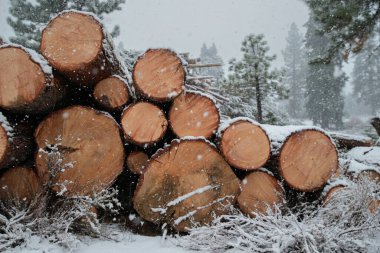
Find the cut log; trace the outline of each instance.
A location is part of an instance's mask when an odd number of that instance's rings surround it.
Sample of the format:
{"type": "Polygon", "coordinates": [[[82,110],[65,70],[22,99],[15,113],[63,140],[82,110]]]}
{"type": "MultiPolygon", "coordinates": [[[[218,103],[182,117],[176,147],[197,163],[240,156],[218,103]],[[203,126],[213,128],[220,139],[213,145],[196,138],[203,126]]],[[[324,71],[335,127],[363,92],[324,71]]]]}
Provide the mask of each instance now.
{"type": "Polygon", "coordinates": [[[380,136],[380,119],[379,117],[375,117],[371,119],[371,123],[373,127],[374,127],[378,135],[380,136]]]}
{"type": "Polygon", "coordinates": [[[64,11],[49,22],[47,26],[43,29],[40,48],[42,53],[51,65],[59,72],[71,81],[83,85],[92,85],[102,80],[121,69],[120,62],[114,52],[112,43],[108,34],[99,20],[90,14],[76,11],[64,11]]]}
{"type": "Polygon", "coordinates": [[[348,165],[347,171],[348,175],[354,178],[359,178],[364,176],[376,182],[380,183],[380,147],[356,147],[347,152],[346,156],[350,161],[348,165]]]}
{"type": "Polygon", "coordinates": [[[323,205],[329,204],[327,203],[333,198],[336,193],[346,188],[346,185],[340,184],[338,184],[334,186],[329,188],[327,192],[324,194],[323,201],[323,205]]]}
{"type": "Polygon", "coordinates": [[[146,102],[141,102],[128,106],[124,111],[121,118],[121,124],[127,140],[137,145],[146,147],[155,143],[159,141],[164,135],[166,131],[168,123],[166,119],[164,114],[161,109],[154,105],[146,102]]]}
{"type": "Polygon", "coordinates": [[[43,189],[42,182],[39,178],[37,174],[31,167],[27,166],[19,166],[10,169],[1,174],[0,179],[0,201],[4,202],[23,203],[28,203],[33,200],[41,194],[43,189]]]}
{"type": "Polygon", "coordinates": [[[32,152],[33,146],[33,141],[32,136],[28,134],[25,128],[26,127],[16,123],[12,125],[0,111],[0,169],[9,167],[20,164],[25,161],[32,152]]]}
{"type": "Polygon", "coordinates": [[[329,132],[328,134],[330,135],[339,149],[351,149],[355,147],[359,147],[362,146],[369,147],[373,145],[372,140],[372,139],[366,136],[361,136],[335,132],[329,132]]]}
{"type": "Polygon", "coordinates": [[[54,79],[52,73],[52,69],[42,57],[33,51],[14,44],[10,45],[6,45],[0,46],[0,107],[10,111],[16,112],[39,113],[53,108],[56,103],[63,95],[63,88],[58,79],[54,79]]]}
{"type": "Polygon", "coordinates": [[[134,66],[132,75],[133,77],[134,86],[139,95],[144,98],[159,102],[164,102],[169,101],[181,94],[184,88],[186,73],[180,58],[172,51],[167,49],[150,49],[138,58],[134,66]]]}
{"type": "Polygon", "coordinates": [[[219,126],[220,120],[219,112],[213,100],[208,97],[196,92],[185,92],[174,100],[174,101],[169,112],[169,120],[171,128],[178,137],[190,136],[210,138],[214,134],[215,134],[219,126]]]}
{"type": "Polygon", "coordinates": [[[264,165],[269,160],[270,156],[271,148],[269,139],[267,135],[260,125],[246,118],[237,118],[230,121],[226,122],[224,126],[219,130],[220,146],[221,153],[229,164],[235,168],[245,170],[253,170],[258,169],[264,165]]]}
{"type": "Polygon", "coordinates": [[[134,206],[137,212],[145,219],[157,224],[162,224],[166,223],[178,231],[187,231],[194,223],[198,223],[202,225],[209,224],[213,219],[214,215],[220,215],[228,213],[229,207],[234,204],[239,191],[239,181],[229,166],[218,152],[214,146],[203,139],[187,139],[182,140],[174,140],[169,146],[155,154],[148,163],[145,172],[140,178],[134,197],[134,206]]]}
{"type": "Polygon", "coordinates": [[[40,123],[35,132],[35,138],[39,149],[36,158],[36,164],[39,174],[46,179],[50,178],[52,183],[52,187],[54,191],[63,193],[68,196],[79,195],[89,195],[111,185],[123,169],[124,159],[125,161],[124,149],[119,127],[112,117],[108,115],[90,108],[79,106],[73,106],[55,112],[48,116],[45,120],[40,123]]]}
{"type": "Polygon", "coordinates": [[[139,175],[143,174],[145,167],[146,164],[149,159],[148,155],[143,152],[139,151],[132,151],[127,157],[127,166],[130,171],[134,174],[139,175]]]}
{"type": "Polygon", "coordinates": [[[120,110],[130,101],[130,96],[127,84],[121,77],[117,76],[112,76],[102,80],[96,84],[93,92],[93,96],[96,102],[103,108],[111,111],[120,110]]]}
{"type": "Polygon", "coordinates": [[[280,184],[275,177],[266,172],[262,171],[256,171],[251,173],[243,179],[242,184],[242,190],[237,200],[238,205],[241,211],[248,216],[253,217],[257,214],[266,214],[270,208],[273,212],[275,205],[280,206],[284,204],[285,195],[283,190],[280,184]]]}
{"type": "Polygon", "coordinates": [[[308,192],[315,191],[322,188],[338,168],[338,154],[335,145],[327,134],[322,130],[318,128],[299,126],[277,126],[263,125],[264,130],[266,131],[270,139],[272,147],[272,163],[274,163],[282,177],[291,188],[301,191],[308,192]]]}

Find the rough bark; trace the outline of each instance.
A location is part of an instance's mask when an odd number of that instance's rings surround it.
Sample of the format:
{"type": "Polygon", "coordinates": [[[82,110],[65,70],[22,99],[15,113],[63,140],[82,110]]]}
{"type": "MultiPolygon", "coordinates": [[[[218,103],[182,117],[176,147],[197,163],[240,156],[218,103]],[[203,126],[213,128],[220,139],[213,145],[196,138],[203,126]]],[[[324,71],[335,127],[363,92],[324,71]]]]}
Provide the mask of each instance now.
{"type": "Polygon", "coordinates": [[[363,146],[368,147],[373,145],[371,138],[364,136],[351,135],[349,134],[334,132],[329,132],[329,134],[339,149],[351,149],[355,147],[363,146]]]}

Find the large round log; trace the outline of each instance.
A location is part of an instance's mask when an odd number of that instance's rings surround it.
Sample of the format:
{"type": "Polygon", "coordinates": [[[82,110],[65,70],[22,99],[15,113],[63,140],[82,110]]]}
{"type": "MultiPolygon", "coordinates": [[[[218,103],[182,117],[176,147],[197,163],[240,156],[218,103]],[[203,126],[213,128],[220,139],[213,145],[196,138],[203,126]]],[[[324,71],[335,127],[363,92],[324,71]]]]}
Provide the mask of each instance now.
{"type": "Polygon", "coordinates": [[[58,79],[53,78],[52,70],[44,58],[35,52],[18,45],[12,44],[5,44],[0,47],[0,108],[15,112],[40,113],[53,108],[56,103],[63,95],[63,88],[58,79]]]}
{"type": "Polygon", "coordinates": [[[270,208],[274,212],[275,205],[280,206],[284,204],[285,196],[284,191],[280,184],[275,177],[264,171],[256,171],[251,173],[244,178],[242,182],[242,190],[237,200],[238,205],[241,211],[248,216],[253,217],[257,214],[266,214],[270,208]]]}
{"type": "Polygon", "coordinates": [[[230,121],[225,123],[225,124],[220,130],[219,136],[220,140],[220,148],[221,152],[228,163],[235,168],[245,170],[253,170],[258,169],[266,163],[270,157],[271,147],[269,139],[266,133],[259,124],[245,118],[237,118],[230,121]]]}
{"type": "Polygon", "coordinates": [[[186,73],[180,58],[172,51],[167,49],[150,49],[137,59],[137,60],[134,66],[132,75],[134,86],[139,95],[144,98],[159,102],[169,101],[181,94],[184,88],[186,73]]]}
{"type": "Polygon", "coordinates": [[[36,164],[38,171],[45,179],[50,178],[53,186],[53,190],[69,195],[88,195],[111,185],[122,170],[125,158],[123,145],[118,124],[114,120],[111,116],[93,109],[81,106],[73,106],[55,112],[48,116],[45,120],[40,123],[35,132],[35,139],[39,149],[36,158],[36,164]]]}
{"type": "Polygon", "coordinates": [[[71,81],[83,85],[92,85],[109,76],[121,68],[118,58],[115,54],[113,46],[108,34],[99,20],[90,14],[76,11],[64,11],[51,20],[45,28],[42,33],[40,49],[42,53],[53,67],[71,81]]]}
{"type": "Polygon", "coordinates": [[[115,75],[102,80],[94,86],[93,96],[96,102],[103,108],[110,111],[120,110],[129,102],[130,98],[129,90],[126,81],[120,77],[115,75]]]}
{"type": "Polygon", "coordinates": [[[169,146],[155,154],[147,164],[145,173],[141,176],[133,200],[136,211],[145,219],[157,224],[162,224],[166,223],[174,228],[178,231],[185,231],[193,225],[193,222],[201,224],[209,224],[213,219],[214,215],[227,214],[229,206],[233,205],[239,192],[239,180],[234,174],[229,166],[218,152],[214,146],[202,139],[191,139],[186,140],[174,140],[169,146]]]}
{"type": "Polygon", "coordinates": [[[10,167],[21,163],[25,161],[32,152],[33,144],[32,136],[28,134],[28,131],[26,131],[26,126],[21,125],[18,123],[13,124],[9,122],[5,116],[0,112],[0,169],[10,167]]]}
{"type": "Polygon", "coordinates": [[[165,133],[167,128],[168,123],[164,114],[161,109],[154,105],[150,103],[144,102],[140,102],[131,105],[126,108],[123,113],[121,119],[121,124],[127,140],[137,145],[144,146],[148,146],[153,144],[161,140],[165,133]]]}
{"type": "Polygon", "coordinates": [[[42,182],[35,171],[31,167],[27,166],[19,166],[10,169],[0,175],[0,201],[4,202],[27,203],[34,200],[40,194],[41,194],[43,189],[42,182]]]}
{"type": "Polygon", "coordinates": [[[127,157],[127,166],[130,171],[134,174],[139,175],[143,174],[145,167],[146,164],[149,159],[148,155],[141,151],[132,151],[127,157]]]}
{"type": "Polygon", "coordinates": [[[220,121],[220,117],[218,109],[212,99],[199,93],[193,92],[185,92],[175,99],[169,112],[169,119],[170,125],[174,133],[179,137],[192,136],[210,138],[214,134],[215,134],[219,126],[220,121]]]}
{"type": "Polygon", "coordinates": [[[316,128],[301,126],[275,126],[263,125],[264,129],[268,134],[271,141],[272,149],[272,159],[282,177],[291,188],[301,191],[308,192],[315,191],[322,188],[338,168],[338,154],[335,146],[331,139],[323,130],[316,128]]]}

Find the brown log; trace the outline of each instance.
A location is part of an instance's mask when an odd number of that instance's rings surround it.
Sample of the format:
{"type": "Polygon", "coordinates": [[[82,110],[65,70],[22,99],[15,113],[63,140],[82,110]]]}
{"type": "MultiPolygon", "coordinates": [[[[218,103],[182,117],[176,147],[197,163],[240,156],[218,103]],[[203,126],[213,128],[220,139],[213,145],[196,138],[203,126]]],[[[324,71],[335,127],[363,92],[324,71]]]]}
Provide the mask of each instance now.
{"type": "Polygon", "coordinates": [[[204,140],[197,139],[177,140],[172,141],[171,145],[155,154],[148,163],[145,172],[140,178],[134,197],[134,207],[141,217],[156,224],[162,224],[166,223],[178,231],[185,231],[193,225],[193,222],[203,224],[209,224],[213,219],[214,215],[219,215],[228,213],[228,208],[233,205],[239,192],[239,180],[234,174],[229,166],[218,152],[215,147],[204,140]]]}
{"type": "Polygon", "coordinates": [[[226,127],[220,130],[220,149],[222,154],[228,163],[235,168],[245,170],[253,170],[258,169],[264,165],[269,160],[271,149],[269,138],[259,124],[244,118],[236,118],[230,122],[226,123],[226,127]]]}
{"type": "Polygon", "coordinates": [[[115,55],[112,43],[108,34],[99,20],[90,14],[74,11],[64,11],[49,22],[47,26],[43,29],[40,48],[42,53],[53,67],[71,81],[83,85],[92,85],[120,70],[121,66],[117,56],[115,55]]]}
{"type": "Polygon", "coordinates": [[[150,103],[144,102],[140,102],[131,105],[126,108],[123,113],[121,119],[121,124],[127,140],[137,145],[142,146],[148,146],[153,144],[161,140],[165,133],[167,128],[168,123],[162,110],[156,106],[150,103]]]}
{"type": "Polygon", "coordinates": [[[333,198],[336,193],[346,188],[346,186],[341,184],[338,184],[338,185],[331,187],[325,194],[323,198],[323,205],[329,204],[327,203],[333,198]]]}
{"type": "Polygon", "coordinates": [[[210,138],[211,136],[215,134],[219,126],[220,120],[219,112],[213,100],[208,97],[195,92],[185,92],[174,100],[174,101],[169,112],[169,120],[171,128],[178,137],[190,136],[210,138]]]}
{"type": "Polygon", "coordinates": [[[364,176],[376,182],[380,183],[380,147],[357,147],[350,150],[346,155],[350,161],[348,164],[347,172],[349,176],[355,179],[358,179],[364,176]]]}
{"type": "Polygon", "coordinates": [[[28,134],[24,126],[18,123],[13,124],[9,122],[5,116],[0,112],[0,169],[10,167],[19,164],[25,161],[32,152],[33,144],[32,136],[28,134]]]}
{"type": "Polygon", "coordinates": [[[184,86],[186,77],[186,73],[180,58],[172,51],[167,49],[150,49],[137,59],[137,60],[134,66],[132,75],[133,79],[133,84],[138,94],[144,98],[159,102],[169,101],[181,94],[184,89],[184,86]]]}
{"type": "Polygon", "coordinates": [[[19,203],[27,203],[34,200],[38,195],[42,193],[43,188],[42,186],[42,182],[35,171],[31,167],[27,166],[19,166],[10,169],[1,174],[0,179],[0,201],[5,202],[9,201],[19,203]]]}
{"type": "Polygon", "coordinates": [[[46,179],[50,178],[52,182],[52,187],[54,191],[59,192],[66,188],[65,195],[89,195],[111,185],[122,170],[125,158],[123,145],[119,127],[112,117],[103,113],[90,108],[79,106],[73,106],[55,112],[48,116],[45,120],[40,123],[35,132],[35,139],[39,149],[36,158],[36,164],[39,174],[46,179]],[[52,149],[52,145],[56,145],[56,150],[52,149]]]}
{"type": "Polygon", "coordinates": [[[42,57],[35,52],[13,44],[0,46],[0,107],[10,111],[19,112],[35,113],[44,112],[54,107],[56,103],[63,95],[63,88],[58,79],[54,79],[52,73],[52,69],[42,57]]]}
{"type": "Polygon", "coordinates": [[[141,151],[132,151],[127,157],[127,166],[128,168],[133,174],[140,175],[145,171],[145,166],[147,162],[149,159],[148,155],[141,151]]]}
{"type": "Polygon", "coordinates": [[[371,123],[373,127],[374,127],[378,135],[380,136],[380,119],[379,117],[375,117],[371,119],[371,123]]]}
{"type": "Polygon", "coordinates": [[[275,126],[263,125],[264,129],[267,133],[270,139],[272,147],[272,161],[277,168],[281,176],[291,188],[301,191],[308,192],[315,191],[322,188],[338,168],[338,154],[335,145],[327,134],[322,130],[317,128],[301,126],[275,126]]]}
{"type": "Polygon", "coordinates": [[[113,111],[122,109],[130,100],[130,96],[127,84],[121,77],[117,76],[111,76],[97,83],[94,88],[93,95],[96,102],[103,108],[107,110],[113,111]]]}
{"type": "Polygon", "coordinates": [[[275,177],[266,172],[262,171],[256,171],[251,173],[244,178],[242,182],[242,190],[237,200],[238,205],[241,211],[248,216],[253,217],[257,214],[266,214],[270,208],[273,212],[275,205],[280,207],[284,202],[285,196],[284,191],[280,184],[275,177]]]}
{"type": "Polygon", "coordinates": [[[369,147],[373,145],[372,140],[372,139],[366,136],[350,135],[350,134],[334,132],[329,132],[328,134],[330,135],[339,149],[353,149],[351,148],[362,146],[369,147]]]}

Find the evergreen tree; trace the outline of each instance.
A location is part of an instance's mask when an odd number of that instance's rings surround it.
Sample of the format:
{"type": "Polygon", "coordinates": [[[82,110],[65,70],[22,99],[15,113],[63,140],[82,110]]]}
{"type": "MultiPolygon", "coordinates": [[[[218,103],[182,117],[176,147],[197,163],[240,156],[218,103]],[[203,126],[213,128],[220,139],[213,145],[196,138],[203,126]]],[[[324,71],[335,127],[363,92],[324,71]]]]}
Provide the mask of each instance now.
{"type": "Polygon", "coordinates": [[[329,38],[318,33],[318,23],[315,22],[312,15],[307,23],[306,44],[308,61],[313,63],[308,66],[306,82],[307,82],[306,91],[307,100],[306,105],[306,109],[309,117],[313,120],[314,124],[319,124],[324,128],[332,127],[333,123],[337,129],[342,126],[342,120],[344,103],[344,99],[342,95],[342,90],[347,79],[345,75],[341,70],[342,65],[342,61],[339,57],[335,57],[332,61],[316,62],[312,62],[313,59],[322,55],[327,51],[325,46],[330,44],[329,38]]]}
{"type": "Polygon", "coordinates": [[[353,74],[354,94],[359,102],[369,106],[371,110],[371,114],[375,115],[377,111],[380,111],[380,53],[375,42],[375,38],[371,38],[363,50],[356,58],[354,64],[353,74]]]}
{"type": "Polygon", "coordinates": [[[302,118],[304,115],[304,105],[305,103],[304,98],[306,78],[306,70],[307,62],[305,58],[306,56],[303,45],[303,37],[297,27],[295,23],[292,23],[286,40],[287,42],[287,46],[283,52],[283,56],[285,64],[285,71],[284,84],[288,87],[289,91],[289,100],[288,111],[289,115],[295,118],[302,118]]]}
{"type": "Polygon", "coordinates": [[[235,97],[240,97],[237,99],[232,99],[233,105],[229,110],[234,109],[235,112],[245,113],[247,116],[251,116],[250,113],[254,112],[256,120],[260,122],[267,121],[273,122],[274,113],[267,107],[263,109],[263,105],[271,102],[271,98],[281,95],[283,90],[279,83],[281,79],[281,74],[277,71],[271,71],[270,68],[272,62],[277,57],[274,55],[272,56],[268,55],[269,49],[263,35],[248,35],[242,43],[243,58],[241,61],[231,60],[230,72],[232,71],[224,85],[224,92],[235,97]]]}
{"type": "MultiPolygon", "coordinates": [[[[222,59],[218,54],[218,52],[215,44],[213,43],[211,47],[209,49],[205,43],[204,42],[201,49],[200,58],[200,62],[204,64],[217,63],[223,64],[223,60],[222,59]]],[[[216,80],[216,87],[219,87],[224,78],[224,72],[223,67],[212,67],[208,68],[202,68],[198,70],[198,74],[206,76],[214,76],[216,80]]]]}
{"type": "Polygon", "coordinates": [[[332,60],[340,50],[344,49],[344,56],[347,57],[350,52],[357,52],[361,50],[366,41],[373,33],[378,31],[380,23],[380,7],[379,0],[347,0],[343,1],[329,0],[304,0],[310,8],[315,18],[321,25],[317,31],[331,38],[331,43],[327,46],[326,44],[326,53],[318,58],[313,60],[319,61],[328,60],[332,60]]]}
{"type": "MultiPolygon", "coordinates": [[[[16,36],[10,38],[11,42],[17,43],[36,50],[39,48],[41,32],[44,27],[50,19],[59,13],[64,10],[71,9],[92,12],[102,19],[104,14],[110,13],[116,10],[121,10],[121,4],[126,2],[123,0],[112,0],[108,1],[96,0],[38,0],[34,1],[26,0],[10,0],[11,5],[10,10],[11,17],[8,17],[7,21],[14,31],[16,36]]],[[[119,28],[117,25],[112,32],[112,36],[118,36],[119,28]]]]}

